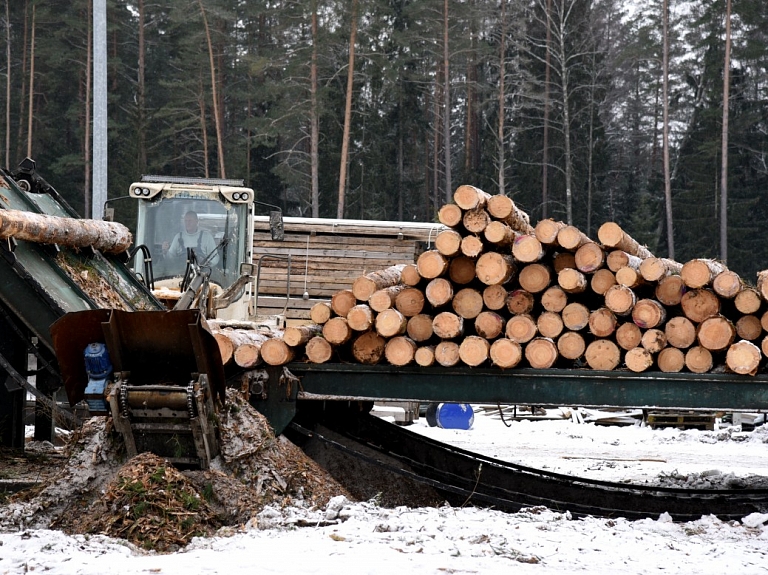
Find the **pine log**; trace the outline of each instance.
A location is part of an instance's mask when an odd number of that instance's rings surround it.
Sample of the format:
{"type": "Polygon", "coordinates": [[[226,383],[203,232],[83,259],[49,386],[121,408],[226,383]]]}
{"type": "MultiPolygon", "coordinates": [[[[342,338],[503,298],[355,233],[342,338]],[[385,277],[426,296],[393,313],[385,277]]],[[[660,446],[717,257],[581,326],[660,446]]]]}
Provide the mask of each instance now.
{"type": "Polygon", "coordinates": [[[352,290],[346,289],[342,290],[339,290],[334,293],[331,299],[331,306],[334,313],[340,317],[346,317],[350,309],[357,304],[357,300],[352,290]]]}
{"type": "Polygon", "coordinates": [[[497,252],[487,252],[480,256],[475,267],[475,274],[478,279],[486,285],[502,285],[508,282],[514,275],[517,270],[513,260],[512,256],[501,254],[497,252]]]}
{"type": "Polygon", "coordinates": [[[565,268],[558,273],[557,280],[559,285],[566,293],[573,294],[583,293],[587,288],[588,283],[584,274],[578,270],[573,268],[565,268]]]}
{"type": "Polygon", "coordinates": [[[683,265],[671,259],[652,257],[644,260],[640,263],[639,270],[644,279],[649,282],[656,282],[667,276],[674,274],[679,275],[683,265]]]}
{"type": "Polygon", "coordinates": [[[405,264],[401,264],[388,267],[388,268],[363,275],[354,280],[351,291],[356,299],[362,302],[367,302],[373,293],[381,289],[399,284],[401,279],[401,274],[405,264]]]}
{"type": "Polygon", "coordinates": [[[577,251],[581,246],[593,241],[577,228],[571,225],[567,225],[558,231],[557,240],[559,246],[564,249],[573,252],[577,251]]]}
{"type": "Polygon", "coordinates": [[[563,332],[564,326],[561,315],[555,312],[545,311],[538,315],[536,320],[538,333],[543,337],[553,339],[555,339],[563,332]]]}
{"type": "Polygon", "coordinates": [[[615,332],[615,338],[619,346],[623,349],[627,351],[636,347],[640,346],[642,339],[642,331],[633,322],[627,322],[620,325],[615,332]]]}
{"type": "Polygon", "coordinates": [[[545,337],[537,337],[528,343],[525,347],[525,357],[531,367],[538,369],[547,369],[553,366],[558,357],[558,351],[554,341],[545,337]]]}
{"type": "Polygon", "coordinates": [[[453,299],[453,284],[444,278],[435,278],[428,283],[425,289],[425,295],[427,300],[433,307],[438,308],[447,304],[453,299]]]}
{"type": "Polygon", "coordinates": [[[399,336],[389,339],[385,345],[385,357],[389,364],[397,366],[404,366],[413,362],[417,346],[415,342],[406,336],[399,336]]]}
{"type": "Polygon", "coordinates": [[[347,315],[347,319],[350,329],[359,332],[369,331],[373,325],[374,321],[374,312],[368,304],[358,304],[351,309],[347,315]]]}
{"type": "Polygon", "coordinates": [[[726,365],[729,370],[735,373],[743,375],[756,375],[762,358],[761,349],[754,344],[748,341],[741,340],[730,346],[726,355],[726,365]]]}
{"type": "Polygon", "coordinates": [[[476,336],[467,336],[461,343],[459,347],[459,354],[462,362],[472,367],[476,367],[486,362],[489,357],[490,349],[490,343],[482,337],[476,336]]]}
{"type": "Polygon", "coordinates": [[[588,242],[578,248],[574,254],[576,269],[584,273],[592,273],[604,266],[606,257],[605,253],[601,246],[593,242],[588,242]]]}
{"type": "Polygon", "coordinates": [[[513,314],[528,314],[533,310],[535,303],[535,298],[531,293],[523,289],[510,291],[506,299],[506,306],[509,312],[513,314]]]}
{"type": "Polygon", "coordinates": [[[542,307],[547,311],[559,313],[564,309],[568,302],[568,297],[565,291],[559,286],[551,286],[543,292],[540,299],[542,307]]]}
{"type": "Polygon", "coordinates": [[[762,300],[758,291],[750,287],[746,287],[737,293],[734,299],[734,305],[738,311],[744,314],[754,314],[758,312],[762,304],[762,300]]]}
{"type": "Polygon", "coordinates": [[[731,270],[725,270],[715,276],[712,282],[712,287],[716,294],[721,297],[727,299],[733,299],[744,287],[743,281],[737,273],[731,270]]]}
{"type": "Polygon", "coordinates": [[[476,209],[471,209],[465,212],[462,219],[463,226],[469,233],[479,234],[483,232],[491,220],[487,211],[482,208],[474,208],[476,209]]]}
{"type": "Polygon", "coordinates": [[[270,338],[265,334],[250,330],[243,330],[246,334],[247,341],[242,341],[236,345],[232,356],[236,365],[243,368],[249,368],[254,367],[260,364],[262,360],[261,355],[261,347],[265,341],[270,338]]]}
{"type": "Polygon", "coordinates": [[[464,285],[472,282],[475,278],[476,261],[474,259],[464,256],[454,257],[451,261],[448,272],[450,280],[455,284],[464,285]]]}
{"type": "Polygon", "coordinates": [[[394,306],[398,294],[407,288],[405,285],[398,285],[385,288],[377,291],[372,294],[368,301],[368,305],[376,312],[379,313],[394,306]]]}
{"type": "Polygon", "coordinates": [[[598,338],[605,338],[610,336],[616,331],[617,325],[617,320],[615,314],[605,306],[590,313],[588,323],[590,332],[598,338]]]}
{"type": "Polygon", "coordinates": [[[683,296],[688,290],[679,275],[672,275],[661,279],[655,289],[655,298],[661,303],[667,306],[675,306],[680,304],[683,296]]]}
{"type": "Polygon", "coordinates": [[[685,364],[689,371],[696,373],[705,373],[710,371],[713,366],[713,358],[711,352],[705,348],[700,346],[692,346],[685,354],[685,364]]]}
{"type": "Polygon", "coordinates": [[[313,323],[321,325],[328,321],[332,315],[332,309],[330,303],[326,302],[319,302],[314,304],[310,310],[310,318],[313,323]]]}
{"type": "Polygon", "coordinates": [[[614,285],[617,283],[614,273],[608,269],[604,268],[595,271],[590,280],[590,286],[593,292],[604,296],[607,291],[614,285]]]}
{"type": "Polygon", "coordinates": [[[260,345],[268,337],[259,332],[249,329],[221,328],[213,328],[211,331],[218,345],[223,365],[229,364],[234,358],[235,350],[240,346],[248,344],[256,344],[260,345]]]}
{"type": "Polygon", "coordinates": [[[414,360],[417,365],[424,367],[429,367],[435,363],[435,346],[424,346],[417,349],[414,355],[414,360]]]}
{"type": "Polygon", "coordinates": [[[280,337],[272,337],[264,342],[261,346],[261,356],[264,362],[272,366],[277,366],[284,365],[293,360],[296,355],[295,348],[289,347],[280,337]]]}
{"type": "Polygon", "coordinates": [[[447,257],[451,257],[459,254],[461,247],[462,237],[460,233],[452,229],[447,229],[439,232],[435,239],[435,249],[441,254],[447,257]]]}
{"type": "Polygon", "coordinates": [[[460,247],[460,252],[465,256],[472,258],[476,258],[482,254],[485,247],[482,240],[477,235],[467,235],[462,239],[460,247]]]}
{"type": "Polygon", "coordinates": [[[644,332],[641,339],[641,344],[642,348],[646,349],[649,353],[654,354],[658,353],[667,346],[667,338],[665,333],[662,329],[651,328],[644,332]]]}
{"type": "Polygon", "coordinates": [[[703,320],[697,329],[697,338],[699,345],[713,352],[726,350],[734,341],[736,333],[735,327],[731,321],[720,315],[715,315],[703,320]]]}
{"type": "Polygon", "coordinates": [[[433,329],[432,325],[433,319],[430,315],[424,314],[418,314],[408,319],[407,327],[406,329],[408,337],[417,342],[424,342],[429,340],[433,334],[433,329]]]}
{"type": "Polygon", "coordinates": [[[560,252],[554,255],[552,259],[552,267],[555,273],[559,273],[562,269],[569,268],[576,268],[575,258],[575,254],[571,252],[563,251],[565,252],[560,252]]]}
{"type": "Polygon", "coordinates": [[[409,287],[400,292],[396,297],[395,302],[396,309],[402,313],[406,317],[412,317],[422,312],[425,304],[425,294],[419,288],[409,287]]]}
{"type": "Polygon", "coordinates": [[[763,355],[768,357],[768,335],[761,340],[761,346],[760,346],[763,353],[763,355]]]}
{"type": "Polygon", "coordinates": [[[673,347],[666,347],[660,351],[656,359],[660,371],[667,373],[676,373],[682,371],[685,366],[685,354],[680,349],[673,347]]]}
{"type": "Polygon", "coordinates": [[[698,289],[710,285],[715,277],[727,269],[723,263],[713,260],[700,258],[691,260],[683,264],[680,275],[686,286],[692,289],[698,289]]]}
{"type": "Polygon", "coordinates": [[[375,321],[375,331],[384,338],[388,338],[405,334],[407,327],[407,319],[402,313],[395,309],[391,308],[377,314],[375,321]]]}
{"type": "Polygon", "coordinates": [[[643,260],[636,256],[627,253],[622,250],[611,250],[606,257],[606,264],[609,270],[615,273],[620,269],[624,267],[629,267],[639,271],[641,265],[643,260]]]}
{"type": "Polygon", "coordinates": [[[357,362],[368,365],[374,365],[380,363],[384,356],[386,343],[386,340],[374,331],[370,331],[364,333],[356,338],[352,344],[352,354],[357,362]]]}
{"type": "Polygon", "coordinates": [[[711,291],[707,289],[693,289],[685,293],[682,298],[680,303],[684,315],[694,323],[700,323],[709,317],[720,313],[720,299],[711,291]]]}
{"type": "Polygon", "coordinates": [[[764,331],[768,331],[768,311],[765,311],[760,317],[761,325],[764,331]]]}
{"type": "Polygon", "coordinates": [[[442,341],[435,346],[435,360],[441,365],[445,367],[452,367],[456,365],[460,362],[459,346],[456,342],[450,341],[442,341]]]}
{"type": "Polygon", "coordinates": [[[327,363],[332,358],[333,348],[322,336],[316,336],[308,341],[305,347],[305,354],[310,362],[315,363],[327,363]]]}
{"type": "Polygon", "coordinates": [[[577,332],[567,331],[560,336],[557,341],[557,346],[559,354],[563,357],[569,360],[576,360],[584,355],[586,348],[586,343],[584,337],[577,332]]]}
{"type": "Polygon", "coordinates": [[[512,245],[518,235],[511,227],[500,221],[495,220],[490,222],[483,232],[486,241],[494,245],[498,248],[506,247],[512,245]]]}
{"type": "Polygon", "coordinates": [[[418,271],[416,264],[408,264],[403,267],[401,274],[401,282],[405,285],[411,287],[415,287],[420,283],[422,279],[418,271]]]}
{"type": "Polygon", "coordinates": [[[756,285],[757,289],[761,296],[763,300],[768,301],[768,270],[762,270],[757,273],[757,278],[756,285]]]}
{"type": "Polygon", "coordinates": [[[498,337],[503,332],[505,325],[505,320],[498,314],[492,311],[487,310],[481,312],[475,319],[475,332],[480,336],[489,340],[492,340],[498,337]]]}
{"type": "Polygon", "coordinates": [[[454,228],[462,222],[463,213],[460,207],[454,204],[445,204],[438,210],[438,219],[441,224],[454,228]]]}
{"type": "Polygon", "coordinates": [[[627,234],[619,225],[614,222],[605,222],[598,230],[598,240],[605,246],[611,248],[618,249],[642,259],[653,257],[653,255],[646,247],[641,245],[627,234]]]}
{"type": "Polygon", "coordinates": [[[506,323],[505,334],[508,339],[523,344],[528,342],[536,336],[537,330],[537,326],[535,320],[528,314],[519,314],[511,317],[506,323]]]}
{"type": "Polygon", "coordinates": [[[455,294],[452,300],[452,306],[457,315],[465,319],[474,319],[483,310],[483,300],[481,292],[473,288],[464,288],[455,294]]]}
{"type": "Polygon", "coordinates": [[[453,197],[455,204],[463,210],[471,210],[477,208],[481,208],[485,206],[491,197],[491,195],[476,187],[469,185],[460,185],[455,191],[453,197]]]}
{"type": "Polygon", "coordinates": [[[586,306],[577,302],[573,302],[566,305],[561,314],[565,328],[571,331],[579,331],[583,329],[588,325],[590,312],[586,306]]]}
{"type": "Polygon", "coordinates": [[[9,209],[0,210],[0,239],[5,240],[9,238],[37,243],[52,244],[76,248],[92,247],[102,252],[115,254],[127,251],[134,240],[128,228],[117,222],[62,217],[9,209]]]}
{"type": "Polygon", "coordinates": [[[422,253],[417,260],[417,266],[419,274],[422,278],[431,279],[441,276],[448,270],[449,260],[436,250],[430,250],[422,253]]]}
{"type": "Polygon", "coordinates": [[[617,284],[607,290],[604,297],[606,307],[607,307],[616,314],[620,316],[626,316],[631,313],[637,301],[636,293],[628,287],[623,285],[617,284]]]}
{"type": "Polygon", "coordinates": [[[652,299],[640,299],[634,306],[632,312],[632,318],[635,324],[642,329],[648,329],[655,328],[661,325],[666,321],[667,313],[663,305],[656,300],[652,299]]]}
{"type": "Polygon", "coordinates": [[[506,338],[502,338],[494,341],[491,345],[489,353],[490,358],[493,364],[501,368],[513,368],[518,365],[522,357],[522,347],[519,343],[506,338]]]}
{"type": "Polygon", "coordinates": [[[627,368],[634,372],[641,372],[645,371],[653,365],[653,358],[650,352],[642,347],[636,347],[626,352],[625,357],[625,364],[627,368]]]}
{"type": "Polygon", "coordinates": [[[441,312],[433,318],[432,326],[434,334],[441,339],[451,339],[459,337],[463,334],[464,327],[463,324],[463,318],[451,312],[441,312]]]}
{"type": "Polygon", "coordinates": [[[696,326],[687,317],[681,316],[676,316],[668,321],[665,326],[665,333],[668,345],[681,349],[686,349],[692,346],[696,340],[696,326]]]}
{"type": "Polygon", "coordinates": [[[338,346],[345,343],[351,338],[353,333],[346,318],[340,317],[334,317],[324,324],[322,332],[325,339],[333,346],[338,346]]]}
{"type": "Polygon", "coordinates": [[[503,222],[519,233],[528,234],[533,233],[533,229],[530,224],[529,216],[523,211],[517,208],[513,201],[509,197],[499,194],[490,197],[487,201],[486,208],[490,215],[495,219],[503,222]]]}
{"type": "Polygon", "coordinates": [[[504,308],[507,300],[507,291],[502,285],[491,285],[485,287],[483,291],[483,300],[486,308],[496,311],[504,308]]]}
{"type": "Polygon", "coordinates": [[[535,263],[524,266],[520,271],[518,277],[518,281],[521,287],[527,291],[534,294],[542,292],[549,286],[552,279],[552,273],[549,267],[542,264],[535,263]]]}
{"type": "Polygon", "coordinates": [[[552,219],[544,219],[546,220],[541,220],[535,225],[534,233],[538,240],[544,245],[553,246],[557,245],[558,232],[568,224],[560,221],[556,221],[552,219]]]}
{"type": "Polygon", "coordinates": [[[621,358],[621,353],[619,348],[613,341],[605,339],[596,339],[588,345],[585,351],[585,360],[590,367],[595,370],[613,370],[619,365],[621,358]]]}
{"type": "Polygon", "coordinates": [[[512,246],[512,254],[517,261],[524,263],[534,263],[540,261],[545,255],[544,249],[540,241],[533,235],[521,235],[516,237],[512,246]]]}
{"type": "Polygon", "coordinates": [[[738,319],[735,325],[737,336],[741,339],[749,341],[757,340],[762,334],[763,329],[761,323],[760,318],[755,315],[744,315],[738,319]]]}
{"type": "Polygon", "coordinates": [[[304,324],[306,325],[290,326],[286,327],[283,334],[283,339],[287,345],[294,347],[306,344],[309,340],[318,335],[322,332],[322,325],[314,324],[304,324]]]}
{"type": "Polygon", "coordinates": [[[633,289],[644,284],[644,280],[639,271],[627,266],[624,267],[615,272],[616,283],[633,289]]]}

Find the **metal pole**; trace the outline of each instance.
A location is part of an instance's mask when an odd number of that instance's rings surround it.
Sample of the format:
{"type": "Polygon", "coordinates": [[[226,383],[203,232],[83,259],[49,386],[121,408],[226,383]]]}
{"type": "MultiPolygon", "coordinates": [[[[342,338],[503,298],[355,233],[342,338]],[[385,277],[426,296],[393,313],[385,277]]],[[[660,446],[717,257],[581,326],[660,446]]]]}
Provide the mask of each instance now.
{"type": "Polygon", "coordinates": [[[92,208],[91,218],[96,219],[101,219],[103,214],[103,208],[108,196],[107,189],[107,129],[108,125],[107,114],[107,38],[106,31],[107,27],[106,0],[93,0],[93,95],[93,171],[92,208]]]}

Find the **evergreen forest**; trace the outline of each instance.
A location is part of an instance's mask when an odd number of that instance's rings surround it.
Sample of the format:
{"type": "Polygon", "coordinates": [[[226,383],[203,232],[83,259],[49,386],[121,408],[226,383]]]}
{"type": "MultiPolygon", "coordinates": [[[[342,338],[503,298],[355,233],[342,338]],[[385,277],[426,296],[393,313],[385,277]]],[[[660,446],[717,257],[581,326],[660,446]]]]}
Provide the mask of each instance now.
{"type": "MultiPolygon", "coordinates": [[[[695,257],[718,258],[749,280],[768,264],[768,2],[760,0],[440,0],[107,0],[109,198],[126,195],[129,184],[144,174],[244,179],[260,201],[281,206],[286,215],[431,222],[459,185],[469,183],[492,194],[505,193],[535,221],[551,217],[577,226],[593,239],[601,223],[614,220],[655,254],[682,262],[695,257]]],[[[7,88],[0,122],[4,139],[4,166],[12,171],[27,156],[34,158],[41,174],[83,215],[90,215],[92,135],[92,0],[5,0],[0,7],[6,56],[0,62],[7,88]]]]}

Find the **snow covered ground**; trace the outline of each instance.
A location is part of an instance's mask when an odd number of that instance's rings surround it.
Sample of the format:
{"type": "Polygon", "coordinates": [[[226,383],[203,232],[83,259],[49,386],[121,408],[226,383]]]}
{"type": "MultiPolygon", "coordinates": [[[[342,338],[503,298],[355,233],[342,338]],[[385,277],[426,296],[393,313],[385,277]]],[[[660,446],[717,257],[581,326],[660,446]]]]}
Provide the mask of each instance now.
{"type": "MultiPolygon", "coordinates": [[[[597,518],[574,520],[569,514],[536,507],[512,514],[470,508],[384,509],[372,502],[352,503],[336,498],[323,510],[292,508],[281,510],[268,508],[240,530],[226,529],[215,538],[199,539],[180,552],[168,555],[148,554],[121,541],[99,536],[67,536],[57,531],[35,530],[0,534],[0,575],[33,572],[56,574],[139,573],[208,573],[375,574],[412,573],[431,574],[492,573],[513,569],[518,573],[600,573],[645,574],[656,571],[681,574],[768,573],[768,511],[726,523],[708,515],[689,523],[672,523],[667,516],[637,521],[597,518]]],[[[708,431],[655,430],[645,427],[609,427],[574,423],[569,420],[512,422],[510,428],[490,413],[476,413],[473,429],[462,431],[428,427],[423,418],[410,427],[417,432],[491,456],[564,473],[618,481],[659,482],[659,476],[685,481],[719,478],[725,483],[754,475],[768,475],[768,429],[763,426],[750,433],[731,428],[708,431]]]]}

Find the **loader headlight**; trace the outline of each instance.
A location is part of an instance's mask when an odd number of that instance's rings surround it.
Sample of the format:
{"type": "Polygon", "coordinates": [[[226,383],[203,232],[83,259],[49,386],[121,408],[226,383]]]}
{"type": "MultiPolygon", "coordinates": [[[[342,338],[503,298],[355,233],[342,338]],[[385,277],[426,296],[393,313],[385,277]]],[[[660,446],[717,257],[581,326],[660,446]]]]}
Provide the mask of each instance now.
{"type": "Polygon", "coordinates": [[[147,188],[143,188],[142,191],[142,195],[146,197],[150,195],[150,190],[147,188]]]}
{"type": "Polygon", "coordinates": [[[238,192],[236,192],[232,194],[232,199],[235,201],[239,201],[241,198],[241,194],[238,192]]]}
{"type": "Polygon", "coordinates": [[[142,191],[141,188],[134,188],[133,192],[135,196],[140,196],[142,195],[142,191]]]}

